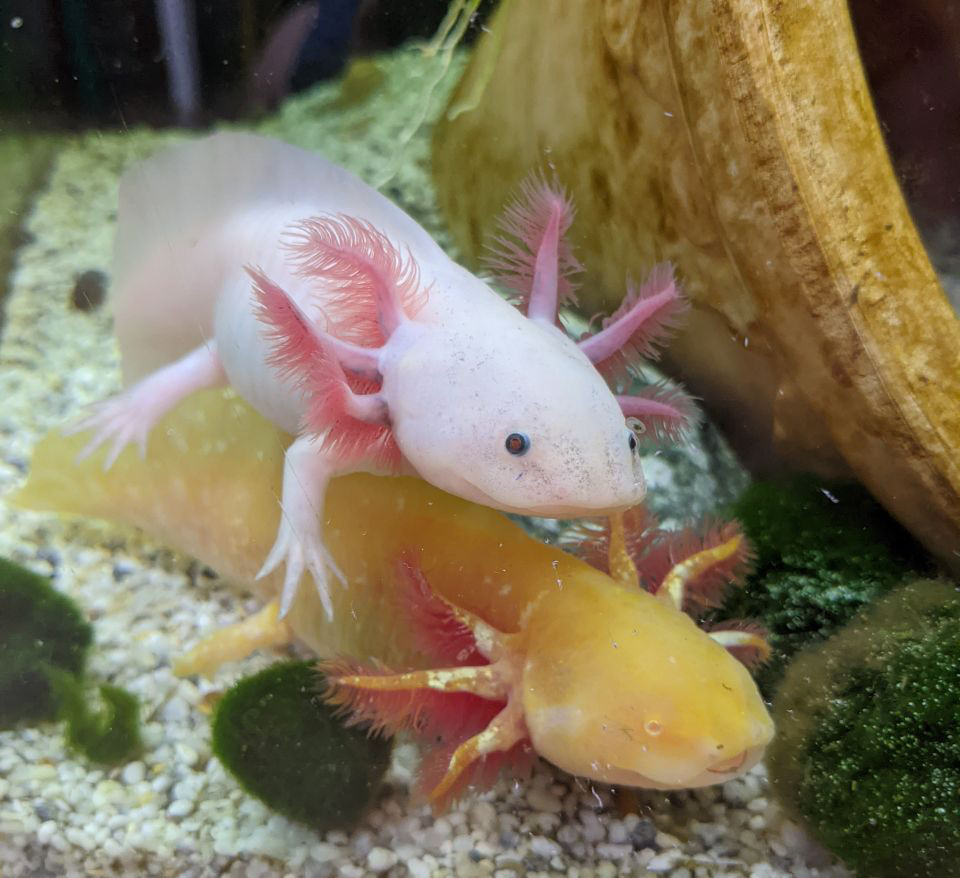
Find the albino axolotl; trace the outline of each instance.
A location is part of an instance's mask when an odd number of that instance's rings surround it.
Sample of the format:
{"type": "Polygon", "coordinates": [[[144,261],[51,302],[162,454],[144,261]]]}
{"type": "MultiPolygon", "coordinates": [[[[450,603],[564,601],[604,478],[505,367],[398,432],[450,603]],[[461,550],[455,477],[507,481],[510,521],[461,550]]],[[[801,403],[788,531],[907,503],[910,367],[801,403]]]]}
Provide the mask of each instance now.
{"type": "Polygon", "coordinates": [[[47,436],[35,451],[29,481],[13,502],[36,509],[113,519],[142,528],[256,591],[269,602],[262,611],[202,642],[174,666],[178,673],[205,673],[256,648],[285,643],[295,637],[322,659],[333,702],[374,729],[411,731],[425,751],[420,788],[440,808],[469,785],[484,786],[503,768],[516,771],[536,753],[571,773],[617,785],[677,789],[723,782],[755,765],[774,731],[764,703],[744,664],[768,652],[759,633],[739,626],[703,631],[685,611],[712,603],[726,584],[740,582],[748,550],[732,522],[706,533],[660,531],[639,508],[624,513],[621,558],[605,530],[580,533],[576,547],[597,566],[533,539],[500,513],[451,496],[418,479],[355,474],[332,480],[327,496],[324,535],[349,585],[332,593],[337,618],[329,620],[314,589],[303,589],[285,620],[278,620],[281,571],[255,582],[256,571],[277,527],[283,446],[292,439],[224,390],[197,393],[160,422],[147,460],[125,454],[108,473],[89,460],[67,478],[64,468],[83,445],[79,437],[47,436]],[[603,571],[628,567],[633,582],[618,581],[603,571]]]}
{"type": "Polygon", "coordinates": [[[645,486],[632,422],[666,433],[684,424],[689,412],[682,395],[616,396],[604,379],[649,351],[683,305],[670,271],[658,270],[595,334],[575,342],[557,325],[558,305],[574,292],[568,276],[577,266],[563,238],[573,213],[562,191],[531,181],[507,214],[494,262],[506,282],[522,295],[519,309],[448,257],[413,219],[350,173],[308,152],[254,135],[224,133],[164,151],[128,173],[121,182],[112,300],[126,390],[98,407],[72,429],[96,431],[84,454],[109,441],[108,469],[124,446],[135,439],[143,454],[147,435],[163,415],[194,391],[227,383],[268,419],[297,438],[287,451],[281,499],[284,514],[260,575],[286,564],[281,611],[288,612],[306,567],[331,613],[326,569],[343,579],[319,535],[325,491],[332,476],[349,472],[410,473],[463,498],[509,512],[551,517],[607,514],[632,506],[644,498],[645,486]]]}

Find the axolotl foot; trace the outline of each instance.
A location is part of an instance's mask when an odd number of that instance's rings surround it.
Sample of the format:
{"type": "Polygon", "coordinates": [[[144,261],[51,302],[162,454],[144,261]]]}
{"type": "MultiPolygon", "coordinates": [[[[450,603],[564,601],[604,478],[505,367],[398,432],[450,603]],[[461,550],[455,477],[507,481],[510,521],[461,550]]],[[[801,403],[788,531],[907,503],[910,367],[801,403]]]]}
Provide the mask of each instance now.
{"type": "Polygon", "coordinates": [[[87,431],[94,431],[91,439],[76,457],[77,462],[84,461],[105,443],[110,442],[103,464],[104,471],[109,470],[125,447],[132,442],[136,443],[141,458],[145,457],[147,435],[156,420],[149,411],[142,408],[135,387],[127,391],[93,406],[85,417],[63,431],[66,436],[87,431]]]}
{"type": "Polygon", "coordinates": [[[94,431],[94,435],[77,457],[78,462],[84,460],[106,443],[111,443],[103,465],[104,471],[109,470],[125,447],[132,442],[137,442],[141,458],[145,456],[148,433],[159,420],[190,394],[198,390],[224,384],[226,379],[215,348],[211,345],[203,345],[176,361],[152,373],[123,392],[92,407],[86,417],[64,430],[65,436],[87,431],[94,431]]]}
{"type": "Polygon", "coordinates": [[[283,563],[285,567],[284,581],[279,604],[279,618],[283,619],[289,612],[296,597],[300,580],[306,568],[314,580],[317,593],[328,618],[333,619],[333,610],[327,573],[328,569],[341,584],[346,585],[345,577],[324,545],[316,528],[312,526],[305,532],[297,532],[288,517],[284,516],[281,521],[276,541],[256,578],[261,579],[276,570],[283,563]]]}
{"type": "Polygon", "coordinates": [[[285,453],[281,503],[282,513],[276,540],[257,578],[263,578],[277,569],[282,562],[286,567],[280,601],[280,619],[286,617],[294,602],[302,575],[307,569],[313,578],[318,595],[328,618],[334,618],[328,576],[328,571],[345,586],[347,581],[323,543],[322,531],[324,497],[330,477],[345,470],[332,460],[321,439],[313,436],[300,436],[290,445],[285,453]]]}
{"type": "Polygon", "coordinates": [[[344,711],[350,724],[366,723],[372,732],[409,730],[425,747],[419,789],[435,809],[443,810],[472,783],[490,784],[503,767],[510,766],[523,772],[535,759],[524,719],[518,687],[523,660],[517,637],[496,630],[481,619],[447,601],[431,589],[412,553],[405,553],[395,566],[399,591],[398,611],[427,656],[447,666],[395,673],[380,663],[365,663],[342,658],[323,661],[319,666],[327,679],[327,700],[344,711]]]}

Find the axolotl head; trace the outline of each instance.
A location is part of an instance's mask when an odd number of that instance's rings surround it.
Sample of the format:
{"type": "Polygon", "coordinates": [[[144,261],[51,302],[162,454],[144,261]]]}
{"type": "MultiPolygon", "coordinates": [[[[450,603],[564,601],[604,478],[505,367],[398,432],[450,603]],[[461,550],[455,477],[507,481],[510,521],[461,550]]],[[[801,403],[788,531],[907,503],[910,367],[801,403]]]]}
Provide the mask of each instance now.
{"type": "Polygon", "coordinates": [[[510,245],[502,266],[524,302],[515,308],[478,277],[443,257],[417,259],[367,220],[344,216],[308,218],[294,228],[291,247],[297,272],[322,291],[323,320],[316,321],[259,271],[250,268],[266,334],[276,343],[269,363],[292,377],[306,396],[305,428],[322,435],[351,467],[376,459],[396,467],[404,459],[428,482],[466,499],[513,513],[560,517],[607,513],[637,505],[646,494],[636,435],[640,429],[675,435],[690,419],[682,394],[615,395],[607,379],[620,380],[638,358],[649,355],[683,304],[670,270],[658,269],[640,290],[630,289],[621,307],[593,334],[575,341],[558,325],[558,307],[571,290],[563,272],[571,267],[563,237],[573,209],[562,195],[548,188],[531,192],[514,233],[523,244],[510,245]]]}
{"type": "Polygon", "coordinates": [[[631,397],[614,395],[607,379],[621,380],[636,361],[651,354],[685,305],[668,266],[658,267],[641,289],[630,288],[620,308],[593,334],[575,341],[558,325],[558,307],[574,290],[567,276],[579,268],[564,238],[574,210],[562,191],[534,179],[521,190],[521,199],[509,208],[493,266],[503,285],[512,288],[521,301],[515,309],[478,278],[455,265],[432,275],[425,306],[415,320],[399,326],[387,347],[403,351],[399,358],[382,358],[385,395],[396,440],[407,460],[431,483],[473,501],[512,512],[560,517],[609,512],[638,504],[646,494],[636,432],[643,429],[675,437],[689,421],[691,412],[682,393],[649,392],[631,397]]]}
{"type": "Polygon", "coordinates": [[[637,448],[637,438],[611,390],[590,360],[559,329],[529,320],[498,299],[482,313],[466,315],[453,327],[423,329],[392,365],[384,369],[384,393],[388,400],[394,434],[402,453],[422,477],[441,488],[471,501],[511,512],[558,517],[607,512],[639,503],[645,495],[645,483],[637,448]]]}
{"type": "Polygon", "coordinates": [[[526,627],[528,633],[520,694],[526,724],[536,752],[571,773],[614,784],[663,789],[688,788],[718,783],[749,770],[761,757],[773,733],[773,724],[747,668],[685,616],[647,593],[634,589],[590,588],[570,588],[535,607],[526,627]]]}

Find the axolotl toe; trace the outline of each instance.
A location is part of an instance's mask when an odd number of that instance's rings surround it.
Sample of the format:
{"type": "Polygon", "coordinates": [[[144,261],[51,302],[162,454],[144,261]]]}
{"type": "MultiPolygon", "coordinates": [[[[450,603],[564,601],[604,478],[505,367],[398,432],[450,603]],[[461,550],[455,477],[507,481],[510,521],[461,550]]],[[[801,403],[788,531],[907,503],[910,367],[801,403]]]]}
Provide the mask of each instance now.
{"type": "Polygon", "coordinates": [[[111,301],[127,390],[97,407],[73,429],[94,431],[84,455],[108,443],[107,468],[130,441],[144,449],[158,418],[196,390],[228,384],[268,419],[297,438],[287,450],[280,502],[285,511],[261,574],[285,566],[282,613],[289,611],[304,570],[311,573],[327,611],[332,612],[326,571],[342,578],[317,526],[331,476],[357,471],[413,474],[466,499],[511,512],[560,517],[607,512],[635,505],[646,494],[634,427],[674,432],[690,415],[683,397],[654,392],[634,397],[617,396],[606,381],[649,352],[683,306],[671,272],[661,269],[590,337],[574,341],[557,324],[558,306],[575,292],[569,276],[578,268],[564,239],[573,209],[559,188],[531,180],[507,213],[492,265],[521,300],[515,308],[481,279],[453,262],[413,219],[350,173],[308,152],[251,134],[223,133],[164,151],[129,172],[122,181],[111,301]]]}

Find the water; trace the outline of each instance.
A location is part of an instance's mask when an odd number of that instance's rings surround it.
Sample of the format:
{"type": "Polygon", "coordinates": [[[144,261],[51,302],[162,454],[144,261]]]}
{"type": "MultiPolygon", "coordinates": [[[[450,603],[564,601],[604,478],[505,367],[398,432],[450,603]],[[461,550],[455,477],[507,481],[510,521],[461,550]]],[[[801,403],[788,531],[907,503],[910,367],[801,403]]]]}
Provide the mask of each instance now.
{"type": "MultiPolygon", "coordinates": [[[[622,4],[598,24],[584,2],[532,19],[518,0],[501,0],[499,32],[494,5],[429,3],[328,3],[316,17],[311,6],[204,3],[5,5],[0,83],[0,556],[34,572],[73,602],[93,634],[85,672],[60,683],[60,714],[0,729],[0,874],[361,875],[830,876],[848,874],[834,853],[865,874],[906,874],[913,866],[829,825],[795,776],[829,770],[830,735],[814,747],[791,721],[807,698],[820,721],[844,701],[822,693],[848,680],[788,675],[795,649],[820,642],[901,581],[939,573],[949,580],[959,518],[954,515],[952,311],[957,216],[952,103],[960,55],[951,16],[932,1],[908,14],[852,2],[849,44],[858,39],[880,126],[859,155],[864,180],[888,147],[890,190],[888,228],[854,222],[869,192],[827,185],[859,162],[840,161],[859,118],[827,116],[818,150],[803,151],[803,136],[779,138],[796,174],[791,190],[742,144],[730,120],[808,136],[816,98],[789,28],[775,30],[773,70],[783,72],[780,116],[736,116],[723,89],[704,98],[700,69],[730,57],[724,27],[751,9],[718,11],[691,0],[649,29],[641,4],[622,4]],[[483,635],[434,642],[445,604],[412,621],[381,582],[381,546],[404,540],[403,514],[430,522],[416,547],[435,559],[426,579],[448,600],[490,593],[471,611],[504,629],[527,593],[522,537],[477,518],[490,543],[473,544],[468,514],[448,498],[401,489],[389,516],[379,487],[345,488],[332,499],[335,520],[361,523],[342,537],[351,592],[335,591],[336,619],[328,623],[312,591],[293,609],[290,638],[269,612],[281,580],[253,581],[273,534],[285,437],[237,402],[198,398],[193,415],[152,435],[146,465],[125,457],[111,475],[72,463],[73,447],[37,444],[121,387],[121,361],[109,299],[119,179],[140,160],[214,130],[251,131],[312,151],[358,175],[414,218],[451,258],[476,269],[481,240],[519,180],[534,166],[555,174],[577,202],[570,238],[584,264],[579,309],[562,314],[575,339],[657,261],[670,258],[695,304],[672,345],[631,387],[682,378],[702,402],[703,420],[677,444],[639,435],[650,522],[626,518],[626,558],[609,557],[604,527],[510,515],[539,541],[562,546],[653,591],[673,564],[731,537],[719,525],[749,482],[800,470],[814,475],[735,508],[753,545],[756,577],[708,620],[760,616],[776,655],[759,677],[768,705],[783,684],[775,785],[763,765],[708,787],[659,791],[605,783],[604,735],[636,704],[636,753],[656,746],[695,715],[699,734],[714,721],[711,665],[695,687],[680,669],[665,702],[684,706],[672,723],[651,713],[661,675],[636,670],[622,632],[603,643],[604,621],[571,628],[545,679],[594,666],[587,690],[611,696],[572,752],[533,742],[551,760],[509,767],[492,788],[470,791],[448,812],[432,813],[417,791],[418,751],[407,729],[367,809],[335,830],[259,800],[230,773],[226,748],[214,742],[210,723],[230,686],[289,658],[343,655],[423,668],[477,663],[483,635]],[[108,738],[94,720],[115,707],[105,683],[136,699],[135,721],[107,720],[118,755],[98,760],[108,738]],[[642,552],[671,538],[642,528],[707,522],[666,559],[642,552]],[[216,640],[203,668],[193,649],[213,632],[249,621],[241,630],[252,656],[216,640]],[[717,39],[692,55],[683,37],[706,21],[717,39]],[[41,485],[31,501],[14,500],[29,476],[41,485]],[[407,641],[424,622],[418,655],[407,641]]],[[[866,815],[922,875],[934,839],[950,851],[959,823],[952,749],[906,731],[910,759],[944,768],[933,829],[892,824],[889,812],[856,796],[837,810],[866,815]]],[[[920,644],[906,659],[953,637],[950,590],[920,586],[895,636],[920,644]]],[[[332,746],[284,728],[263,738],[291,790],[332,746]]],[[[579,580],[555,557],[543,566],[552,601],[573,600],[579,580]]],[[[0,656],[13,668],[27,612],[0,618],[0,656]]],[[[255,731],[284,715],[277,683],[274,702],[262,700],[242,713],[255,731]]],[[[677,668],[706,636],[692,630],[661,657],[677,668]]],[[[81,623],[26,637],[49,660],[43,640],[81,638],[81,623]]],[[[870,775],[905,771],[896,754],[882,755],[863,770],[870,775]]],[[[935,691],[948,714],[960,692],[957,675],[935,691]]],[[[496,710],[477,698],[463,723],[492,721],[496,710]]],[[[27,669],[41,691],[55,675],[39,658],[27,669]]],[[[529,742],[536,715],[526,701],[518,741],[529,742]]],[[[692,589],[709,603],[721,602],[707,575],[692,589]]],[[[744,640],[729,651],[747,661],[759,646],[744,640]]]]}

